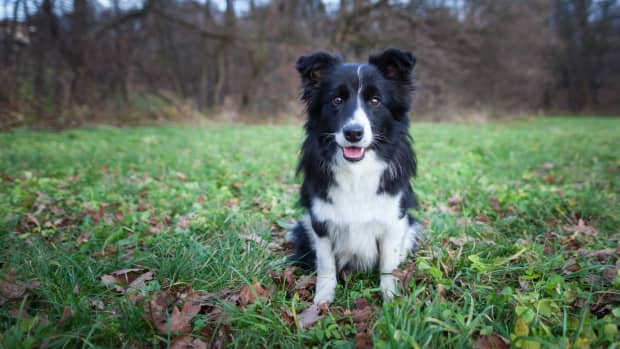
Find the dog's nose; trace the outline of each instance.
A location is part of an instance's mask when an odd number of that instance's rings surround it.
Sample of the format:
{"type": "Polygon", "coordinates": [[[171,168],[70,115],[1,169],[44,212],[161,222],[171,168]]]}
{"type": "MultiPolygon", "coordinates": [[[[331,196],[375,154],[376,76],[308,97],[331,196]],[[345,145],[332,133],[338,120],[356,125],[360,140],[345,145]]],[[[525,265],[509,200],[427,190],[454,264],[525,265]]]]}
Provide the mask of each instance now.
{"type": "Polygon", "coordinates": [[[346,140],[352,143],[358,142],[362,139],[364,132],[364,130],[362,126],[355,124],[350,124],[352,125],[347,125],[343,128],[343,132],[346,140]]]}

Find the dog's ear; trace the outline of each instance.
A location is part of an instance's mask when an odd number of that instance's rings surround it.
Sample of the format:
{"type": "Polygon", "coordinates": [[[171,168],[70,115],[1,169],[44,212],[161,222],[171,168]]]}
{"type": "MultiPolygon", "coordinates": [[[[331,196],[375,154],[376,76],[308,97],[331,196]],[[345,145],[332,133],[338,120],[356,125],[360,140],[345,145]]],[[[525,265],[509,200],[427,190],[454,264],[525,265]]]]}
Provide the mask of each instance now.
{"type": "Polygon", "coordinates": [[[296,68],[300,75],[302,83],[302,87],[305,89],[316,87],[320,84],[323,74],[331,68],[343,60],[338,56],[331,55],[325,52],[317,52],[310,55],[300,57],[297,61],[296,68]]]}
{"type": "Polygon", "coordinates": [[[390,48],[381,53],[369,56],[369,63],[377,67],[378,70],[382,73],[385,78],[402,82],[411,85],[413,78],[413,72],[416,62],[416,57],[410,52],[392,48],[390,48]]]}

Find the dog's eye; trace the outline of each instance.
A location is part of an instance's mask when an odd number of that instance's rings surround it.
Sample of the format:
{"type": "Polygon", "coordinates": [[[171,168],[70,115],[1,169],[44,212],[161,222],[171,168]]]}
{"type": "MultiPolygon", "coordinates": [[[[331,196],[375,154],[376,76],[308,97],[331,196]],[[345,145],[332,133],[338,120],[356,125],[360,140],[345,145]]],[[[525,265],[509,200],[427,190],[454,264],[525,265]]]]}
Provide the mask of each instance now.
{"type": "Polygon", "coordinates": [[[378,106],[381,102],[379,98],[380,97],[375,96],[373,97],[369,100],[369,104],[374,107],[374,106],[378,106]]]}
{"type": "Polygon", "coordinates": [[[334,106],[338,106],[342,104],[343,103],[343,99],[340,97],[335,97],[332,99],[332,103],[334,106]]]}

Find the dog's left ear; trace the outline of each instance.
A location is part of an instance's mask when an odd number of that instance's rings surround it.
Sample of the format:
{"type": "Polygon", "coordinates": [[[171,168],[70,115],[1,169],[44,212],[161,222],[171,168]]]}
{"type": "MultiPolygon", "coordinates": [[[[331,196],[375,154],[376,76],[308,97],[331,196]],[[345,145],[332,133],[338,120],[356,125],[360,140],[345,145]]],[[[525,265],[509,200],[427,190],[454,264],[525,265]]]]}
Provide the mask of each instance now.
{"type": "Polygon", "coordinates": [[[390,80],[394,80],[406,83],[407,84],[411,84],[413,79],[413,72],[416,62],[416,57],[410,52],[392,48],[390,48],[381,53],[369,56],[369,63],[377,67],[384,77],[390,80]]]}

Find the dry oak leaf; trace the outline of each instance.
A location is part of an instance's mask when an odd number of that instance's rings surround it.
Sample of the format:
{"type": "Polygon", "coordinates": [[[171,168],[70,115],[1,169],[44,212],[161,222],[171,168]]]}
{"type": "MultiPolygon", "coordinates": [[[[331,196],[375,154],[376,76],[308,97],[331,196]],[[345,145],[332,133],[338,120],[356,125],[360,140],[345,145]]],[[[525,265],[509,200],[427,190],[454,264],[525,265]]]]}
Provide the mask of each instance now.
{"type": "Polygon", "coordinates": [[[116,291],[120,293],[125,292],[129,288],[139,289],[144,287],[147,283],[153,279],[153,272],[146,272],[145,269],[139,268],[131,268],[129,269],[122,269],[103,276],[101,278],[102,283],[107,286],[111,286],[116,291]]]}
{"type": "Polygon", "coordinates": [[[243,285],[239,293],[239,298],[238,302],[241,307],[245,307],[250,304],[252,304],[256,302],[257,297],[264,297],[268,298],[271,294],[263,288],[259,282],[254,282],[251,286],[247,285],[248,284],[243,285]]]}
{"type": "Polygon", "coordinates": [[[167,296],[163,291],[154,293],[153,297],[145,306],[145,313],[151,322],[160,333],[165,334],[172,333],[187,334],[192,331],[191,322],[194,317],[201,309],[201,303],[190,301],[184,304],[180,312],[176,305],[172,305],[172,311],[168,316],[167,311],[169,304],[167,296]]]}

